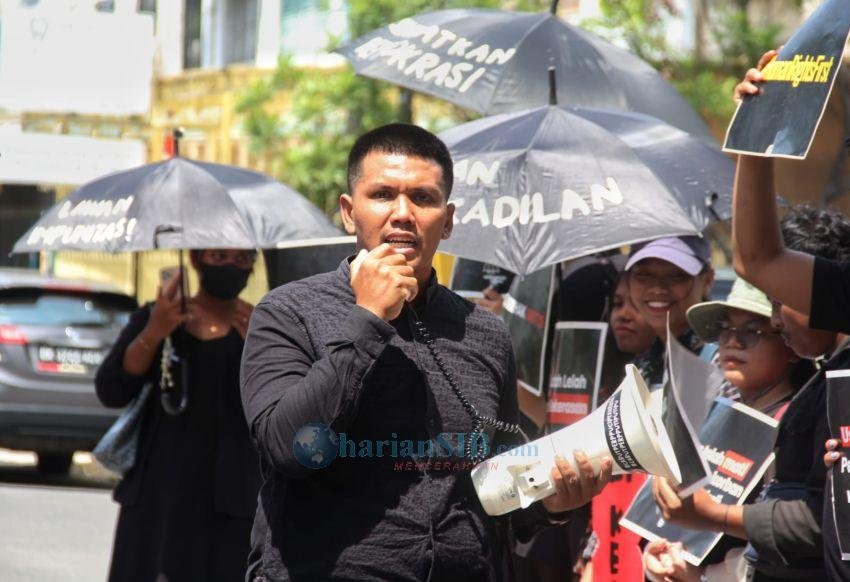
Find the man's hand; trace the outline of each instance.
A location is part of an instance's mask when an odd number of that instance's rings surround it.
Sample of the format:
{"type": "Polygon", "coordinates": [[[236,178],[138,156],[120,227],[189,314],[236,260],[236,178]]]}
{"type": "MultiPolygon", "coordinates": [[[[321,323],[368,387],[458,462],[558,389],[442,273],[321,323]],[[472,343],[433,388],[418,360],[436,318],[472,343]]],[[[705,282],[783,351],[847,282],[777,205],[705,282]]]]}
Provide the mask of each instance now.
{"type": "Polygon", "coordinates": [[[477,304],[483,308],[497,315],[501,314],[503,307],[503,296],[490,286],[483,291],[483,298],[478,300],[477,304]]]}
{"type": "Polygon", "coordinates": [[[592,464],[584,452],[575,450],[573,454],[578,471],[574,469],[573,464],[561,457],[556,457],[556,465],[550,473],[555,484],[557,493],[542,500],[544,507],[551,513],[558,513],[578,508],[585,505],[604,488],[611,478],[612,470],[612,460],[606,456],[601,460],[601,469],[599,475],[595,476],[592,464]]]}
{"type": "Polygon", "coordinates": [[[362,249],[351,264],[351,284],[356,300],[356,304],[370,311],[383,320],[388,322],[399,316],[405,301],[410,301],[417,295],[418,283],[414,276],[414,269],[408,265],[404,256],[395,252],[390,244],[381,244],[369,252],[362,249]]]}
{"type": "Polygon", "coordinates": [[[652,487],[654,500],[660,509],[665,520],[691,529],[716,531],[722,528],[724,506],[715,502],[704,489],[697,490],[692,496],[682,499],[666,479],[659,477],[654,477],[652,487]]]}
{"type": "Polygon", "coordinates": [[[769,50],[762,55],[756,67],[748,70],[743,79],[735,88],[733,94],[733,99],[736,103],[740,103],[745,96],[761,94],[763,91],[757,84],[764,81],[762,71],[766,65],[778,55],[778,50],[769,50]]]}

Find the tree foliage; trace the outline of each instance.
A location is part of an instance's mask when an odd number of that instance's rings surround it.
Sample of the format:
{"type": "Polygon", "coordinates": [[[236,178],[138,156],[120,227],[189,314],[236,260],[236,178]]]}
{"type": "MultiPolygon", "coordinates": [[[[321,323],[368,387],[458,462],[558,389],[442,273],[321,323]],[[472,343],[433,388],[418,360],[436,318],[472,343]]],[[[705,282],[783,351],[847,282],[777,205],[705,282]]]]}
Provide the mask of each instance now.
{"type": "MultiPolygon", "coordinates": [[[[292,57],[282,56],[272,77],[251,86],[241,97],[236,109],[243,117],[243,128],[250,137],[253,151],[272,161],[272,172],[283,181],[291,185],[330,215],[336,211],[338,195],[346,190],[345,170],[347,153],[357,135],[367,130],[399,119],[398,97],[399,90],[389,85],[356,76],[350,67],[332,70],[308,69],[294,65],[292,57]],[[287,99],[284,115],[280,115],[280,99],[287,99]]],[[[547,0],[518,0],[508,3],[490,0],[350,0],[347,4],[348,31],[351,38],[356,38],[396,20],[431,10],[466,7],[504,8],[523,10],[541,10],[549,7],[547,0]]],[[[441,104],[443,123],[452,118],[462,121],[471,118],[470,113],[453,106],[441,104]]],[[[416,121],[428,126],[434,122],[428,117],[416,121]]],[[[429,102],[427,98],[417,95],[417,101],[429,102]]]]}
{"type": "MultiPolygon", "coordinates": [[[[725,127],[734,112],[734,104],[731,99],[732,90],[747,69],[755,64],[765,51],[778,46],[781,27],[777,25],[757,26],[751,20],[752,0],[694,0],[694,5],[701,14],[702,23],[696,23],[704,29],[699,39],[702,44],[691,54],[677,52],[668,45],[665,30],[666,20],[677,15],[679,3],[669,0],[600,0],[601,17],[585,23],[586,27],[610,40],[624,44],[628,49],[652,64],[664,74],[698,113],[716,128],[725,127]]],[[[791,4],[799,8],[801,0],[794,0],[791,4]]]]}
{"type": "MultiPolygon", "coordinates": [[[[250,137],[252,150],[272,163],[272,173],[301,192],[331,216],[336,211],[338,195],[345,190],[346,155],[356,136],[368,129],[400,119],[399,88],[356,76],[348,66],[331,70],[298,67],[285,55],[273,75],[247,89],[236,107],[242,118],[243,128],[250,137]]],[[[733,85],[764,51],[778,44],[779,27],[774,26],[754,27],[748,16],[749,0],[696,0],[705,16],[703,42],[709,45],[693,55],[679,54],[668,46],[666,29],[670,18],[678,16],[678,0],[600,0],[600,17],[582,26],[626,47],[658,68],[715,128],[724,126],[734,109],[730,96],[733,85]]],[[[431,10],[464,7],[479,7],[539,11],[548,10],[551,0],[406,0],[347,0],[348,35],[353,39],[396,20],[431,10]]],[[[416,122],[435,130],[475,117],[470,111],[416,94],[416,122]]]]}

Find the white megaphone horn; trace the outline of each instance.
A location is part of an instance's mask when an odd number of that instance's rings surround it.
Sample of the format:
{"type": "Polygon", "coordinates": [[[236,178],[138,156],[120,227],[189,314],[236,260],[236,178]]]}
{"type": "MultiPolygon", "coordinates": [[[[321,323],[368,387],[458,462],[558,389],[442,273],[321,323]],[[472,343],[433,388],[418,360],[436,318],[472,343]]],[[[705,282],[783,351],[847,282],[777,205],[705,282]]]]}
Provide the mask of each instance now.
{"type": "Polygon", "coordinates": [[[474,487],[485,510],[490,516],[502,515],[516,509],[527,507],[533,502],[547,497],[557,492],[550,473],[555,464],[556,454],[572,460],[572,450],[579,449],[586,453],[593,466],[595,474],[599,474],[602,457],[609,456],[613,461],[613,474],[642,472],[667,478],[676,485],[681,484],[681,475],[671,442],[661,419],[650,412],[650,393],[636,366],[629,364],[626,368],[626,377],[610,398],[592,413],[575,424],[484,461],[471,471],[474,487]]]}

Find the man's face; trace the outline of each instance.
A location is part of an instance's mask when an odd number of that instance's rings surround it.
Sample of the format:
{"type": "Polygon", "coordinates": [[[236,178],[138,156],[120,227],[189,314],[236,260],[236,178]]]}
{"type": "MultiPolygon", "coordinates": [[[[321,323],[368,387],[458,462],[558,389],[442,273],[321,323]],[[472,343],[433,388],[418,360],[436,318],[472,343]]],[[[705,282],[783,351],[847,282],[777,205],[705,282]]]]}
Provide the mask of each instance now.
{"type": "Polygon", "coordinates": [[[799,356],[803,358],[813,359],[832,351],[835,345],[837,333],[823,330],[809,329],[809,316],[773,300],[771,321],[772,325],[779,330],[786,344],[799,356]]]}
{"type": "Polygon", "coordinates": [[[372,151],[362,160],[360,176],[353,186],[353,192],[340,196],[341,215],[347,232],[356,235],[358,248],[370,251],[382,243],[388,243],[399,253],[404,255],[409,266],[413,267],[416,278],[423,282],[430,276],[432,260],[441,239],[448,238],[452,230],[454,206],[447,203],[447,193],[443,191],[442,169],[436,161],[413,156],[372,151]]]}

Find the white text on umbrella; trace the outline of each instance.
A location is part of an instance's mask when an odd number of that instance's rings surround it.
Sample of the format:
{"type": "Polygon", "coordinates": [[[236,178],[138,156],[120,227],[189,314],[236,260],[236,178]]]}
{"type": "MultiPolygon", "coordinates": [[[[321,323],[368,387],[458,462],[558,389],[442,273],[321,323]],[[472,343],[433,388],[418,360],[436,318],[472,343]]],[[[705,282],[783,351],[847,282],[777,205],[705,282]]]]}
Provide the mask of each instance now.
{"type": "MultiPolygon", "coordinates": [[[[550,222],[557,220],[571,220],[577,211],[585,217],[593,211],[603,212],[607,205],[620,205],[623,201],[623,196],[616,181],[611,177],[607,177],[605,186],[593,183],[590,188],[590,204],[574,190],[566,189],[562,191],[560,210],[547,213],[544,204],[544,197],[542,193],[525,194],[520,197],[502,196],[493,200],[479,199],[460,218],[455,213],[455,223],[466,224],[475,220],[479,221],[482,227],[492,226],[498,228],[504,228],[512,225],[518,221],[521,225],[550,222]],[[493,204],[488,209],[488,202],[493,204]]],[[[465,199],[461,198],[452,201],[457,208],[464,207],[465,199]]]]}

